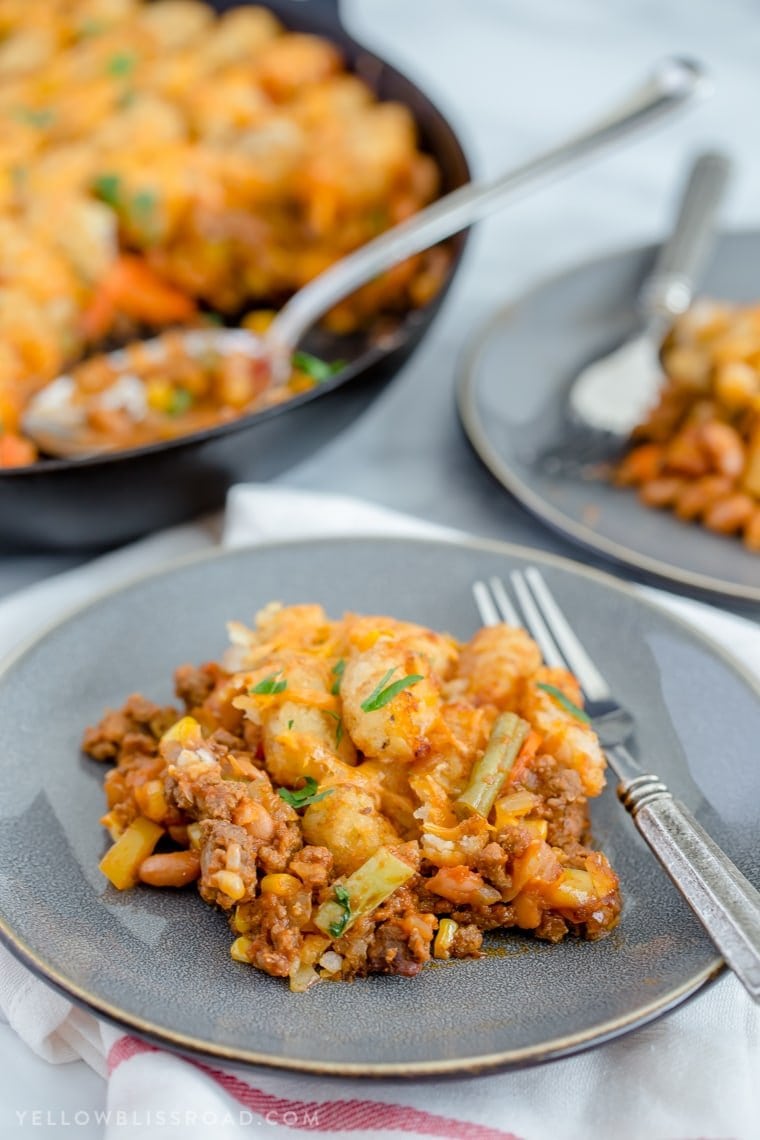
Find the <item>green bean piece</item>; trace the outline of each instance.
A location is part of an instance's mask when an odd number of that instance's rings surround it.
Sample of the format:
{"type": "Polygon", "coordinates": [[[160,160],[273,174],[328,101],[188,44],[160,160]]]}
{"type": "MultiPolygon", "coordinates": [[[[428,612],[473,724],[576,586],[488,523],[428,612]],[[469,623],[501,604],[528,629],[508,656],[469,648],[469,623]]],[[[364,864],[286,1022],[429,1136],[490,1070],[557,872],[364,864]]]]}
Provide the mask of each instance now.
{"type": "Polygon", "coordinates": [[[500,792],[530,730],[529,723],[509,711],[500,715],[495,721],[483,756],[474,764],[467,787],[455,802],[455,808],[460,816],[477,814],[486,818],[500,792]]]}
{"type": "Polygon", "coordinates": [[[315,925],[328,936],[338,929],[341,934],[348,930],[357,919],[371,913],[395,891],[415,874],[415,869],[400,859],[388,847],[380,847],[371,857],[354,872],[336,890],[340,890],[340,899],[329,900],[321,905],[315,917],[315,925]]]}

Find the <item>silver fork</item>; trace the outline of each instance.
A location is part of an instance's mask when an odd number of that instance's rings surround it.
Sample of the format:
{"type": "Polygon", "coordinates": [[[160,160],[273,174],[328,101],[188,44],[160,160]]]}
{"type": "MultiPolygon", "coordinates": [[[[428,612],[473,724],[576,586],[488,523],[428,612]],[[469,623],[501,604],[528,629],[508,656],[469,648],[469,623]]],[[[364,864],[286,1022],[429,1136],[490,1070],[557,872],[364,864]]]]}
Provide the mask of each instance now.
{"type": "Polygon", "coordinates": [[[634,718],[613,696],[606,682],[567,621],[536,566],[511,572],[511,582],[522,616],[522,621],[499,577],[473,583],[474,598],[484,625],[493,625],[503,621],[516,626],[524,625],[539,645],[547,665],[569,668],[581,683],[588,715],[619,781],[617,793],[639,831],[724,958],[754,1000],[760,1002],[760,894],[656,775],[645,773],[623,743],[634,733],[634,718]]]}

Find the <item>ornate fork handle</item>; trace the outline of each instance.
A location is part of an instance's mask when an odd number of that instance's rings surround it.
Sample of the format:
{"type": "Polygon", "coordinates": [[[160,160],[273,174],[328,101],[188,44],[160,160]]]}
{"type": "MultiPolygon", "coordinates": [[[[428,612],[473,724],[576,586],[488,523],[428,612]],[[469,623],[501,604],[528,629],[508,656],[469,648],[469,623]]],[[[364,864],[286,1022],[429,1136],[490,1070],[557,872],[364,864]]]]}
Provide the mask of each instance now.
{"type": "MultiPolygon", "coordinates": [[[[685,806],[676,800],[658,777],[644,774],[622,781],[618,787],[618,796],[633,818],[638,829],[674,883],[689,903],[715,945],[754,999],[760,1002],[760,894],[709,836],[685,806]]],[[[614,758],[624,762],[632,760],[624,747],[618,746],[610,750],[614,758]]]]}

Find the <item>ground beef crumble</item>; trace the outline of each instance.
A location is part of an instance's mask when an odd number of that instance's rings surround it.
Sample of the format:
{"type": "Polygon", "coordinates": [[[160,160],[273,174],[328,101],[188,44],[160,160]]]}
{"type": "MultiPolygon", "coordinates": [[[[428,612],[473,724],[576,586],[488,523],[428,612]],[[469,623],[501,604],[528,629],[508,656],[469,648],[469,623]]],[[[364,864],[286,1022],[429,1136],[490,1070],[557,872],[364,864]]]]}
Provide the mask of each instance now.
{"type": "Polygon", "coordinates": [[[159,706],[137,694],[132,694],[121,710],[108,712],[97,725],[86,728],[81,746],[85,753],[97,760],[118,760],[125,748],[125,742],[129,740],[129,750],[156,754],[161,736],[177,719],[179,714],[175,708],[168,706],[159,706]]]}

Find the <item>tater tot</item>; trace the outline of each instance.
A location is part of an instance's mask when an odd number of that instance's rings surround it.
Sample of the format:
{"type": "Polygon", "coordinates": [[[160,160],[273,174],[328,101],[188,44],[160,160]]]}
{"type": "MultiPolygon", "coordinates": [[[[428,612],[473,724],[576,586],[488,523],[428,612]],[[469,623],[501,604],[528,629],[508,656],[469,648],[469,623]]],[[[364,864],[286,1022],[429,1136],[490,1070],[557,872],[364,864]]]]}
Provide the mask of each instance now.
{"type": "Polygon", "coordinates": [[[350,873],[368,859],[380,846],[399,843],[400,839],[389,820],[376,809],[374,796],[352,785],[333,787],[324,799],[309,806],[304,813],[302,825],[305,838],[310,844],[327,847],[332,854],[336,871],[340,874],[350,873]]]}
{"type": "Polygon", "coordinates": [[[440,719],[441,694],[426,674],[430,669],[421,658],[386,640],[381,640],[363,654],[349,659],[346,663],[340,687],[345,725],[355,745],[369,757],[408,763],[425,756],[430,750],[429,733],[440,719]],[[409,683],[391,695],[393,687],[405,681],[409,683]]]}
{"type": "Polygon", "coordinates": [[[303,88],[322,81],[339,70],[341,66],[341,57],[337,48],[327,41],[311,35],[296,33],[274,40],[266,54],[258,61],[257,72],[259,80],[266,91],[275,99],[284,101],[290,98],[303,88]]]}
{"type": "Polygon", "coordinates": [[[460,657],[459,675],[467,680],[467,695],[477,702],[485,702],[494,704],[501,708],[514,699],[522,680],[534,673],[540,662],[540,654],[535,643],[523,629],[501,625],[480,629],[467,644],[463,646],[460,657]]]}

